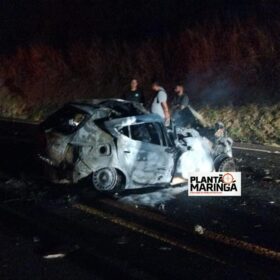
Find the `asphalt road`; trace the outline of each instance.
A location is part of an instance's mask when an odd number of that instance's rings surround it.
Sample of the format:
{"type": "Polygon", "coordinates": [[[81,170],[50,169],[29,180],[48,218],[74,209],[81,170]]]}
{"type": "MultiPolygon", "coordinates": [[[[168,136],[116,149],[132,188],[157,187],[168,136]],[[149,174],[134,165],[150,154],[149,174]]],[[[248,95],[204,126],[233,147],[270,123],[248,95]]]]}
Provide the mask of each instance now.
{"type": "Polygon", "coordinates": [[[242,175],[242,197],[188,197],[186,187],[162,189],[146,189],[125,193],[112,197],[99,196],[88,186],[57,186],[51,185],[40,178],[39,171],[29,155],[31,147],[27,142],[12,142],[2,138],[0,172],[0,244],[2,249],[0,255],[0,279],[80,279],[110,279],[117,274],[129,279],[185,279],[189,277],[193,279],[275,279],[279,278],[280,246],[280,174],[279,164],[280,154],[278,149],[252,145],[237,145],[234,154],[242,175]]]}

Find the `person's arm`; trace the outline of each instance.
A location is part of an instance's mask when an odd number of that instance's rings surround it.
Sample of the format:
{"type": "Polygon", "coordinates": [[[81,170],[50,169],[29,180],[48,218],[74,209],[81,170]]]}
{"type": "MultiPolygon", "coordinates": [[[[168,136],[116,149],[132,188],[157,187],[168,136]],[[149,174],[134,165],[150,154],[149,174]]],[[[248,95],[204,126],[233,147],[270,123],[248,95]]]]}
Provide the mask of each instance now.
{"type": "Polygon", "coordinates": [[[183,98],[182,102],[180,106],[181,111],[182,110],[184,109],[188,106],[189,102],[189,99],[187,95],[186,94],[183,98]]]}
{"type": "Polygon", "coordinates": [[[165,119],[165,123],[168,123],[170,119],[170,115],[168,106],[167,101],[167,94],[165,92],[161,91],[158,95],[158,99],[162,107],[164,113],[165,119]]]}
{"type": "Polygon", "coordinates": [[[170,115],[168,105],[166,101],[162,102],[161,101],[161,105],[162,107],[164,112],[165,118],[166,121],[170,119],[170,115]]]}
{"type": "Polygon", "coordinates": [[[178,108],[178,105],[176,103],[176,98],[174,97],[171,103],[170,112],[171,113],[173,114],[178,108]]]}

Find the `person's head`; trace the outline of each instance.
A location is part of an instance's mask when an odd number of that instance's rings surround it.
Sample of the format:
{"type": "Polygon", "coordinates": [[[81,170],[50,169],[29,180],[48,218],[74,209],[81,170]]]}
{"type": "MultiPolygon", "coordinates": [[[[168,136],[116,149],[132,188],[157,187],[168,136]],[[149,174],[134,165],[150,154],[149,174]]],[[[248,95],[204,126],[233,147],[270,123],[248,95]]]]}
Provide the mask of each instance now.
{"type": "Polygon", "coordinates": [[[180,95],[184,93],[184,85],[181,83],[177,83],[174,89],[175,93],[178,93],[176,94],[180,95]]]}
{"type": "Polygon", "coordinates": [[[137,79],[135,78],[133,78],[130,83],[130,86],[131,90],[136,90],[137,89],[139,84],[137,79]]]}
{"type": "Polygon", "coordinates": [[[161,87],[161,84],[157,81],[153,81],[152,84],[152,90],[157,91],[159,91],[161,87]]]}

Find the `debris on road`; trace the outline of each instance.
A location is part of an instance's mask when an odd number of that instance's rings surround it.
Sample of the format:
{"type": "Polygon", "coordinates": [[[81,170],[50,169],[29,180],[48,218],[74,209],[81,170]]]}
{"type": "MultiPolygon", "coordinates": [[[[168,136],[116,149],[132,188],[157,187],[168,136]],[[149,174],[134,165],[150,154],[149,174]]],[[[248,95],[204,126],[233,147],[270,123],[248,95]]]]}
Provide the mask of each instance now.
{"type": "Polygon", "coordinates": [[[262,178],[264,179],[262,180],[267,181],[272,181],[274,179],[270,176],[266,176],[262,178]]]}
{"type": "Polygon", "coordinates": [[[12,179],[8,179],[5,183],[5,184],[13,187],[14,188],[19,188],[26,187],[26,185],[23,181],[15,179],[16,178],[10,178],[12,179]]]}
{"type": "Polygon", "coordinates": [[[128,243],[128,240],[126,236],[121,236],[121,237],[117,239],[117,244],[120,245],[124,245],[128,243]]]}
{"type": "Polygon", "coordinates": [[[169,247],[160,247],[159,249],[163,251],[170,251],[172,249],[169,247]]]}
{"type": "Polygon", "coordinates": [[[39,243],[40,242],[40,238],[36,236],[33,237],[33,242],[35,243],[39,243]]]}
{"type": "Polygon", "coordinates": [[[45,259],[55,259],[62,258],[66,256],[64,253],[58,253],[56,254],[52,254],[44,256],[42,257],[45,259]]]}
{"type": "Polygon", "coordinates": [[[194,231],[200,235],[203,235],[205,231],[205,230],[201,225],[197,225],[194,227],[194,231]]]}
{"type": "Polygon", "coordinates": [[[254,225],[254,228],[259,228],[263,226],[260,224],[256,224],[258,225],[254,225]]]}

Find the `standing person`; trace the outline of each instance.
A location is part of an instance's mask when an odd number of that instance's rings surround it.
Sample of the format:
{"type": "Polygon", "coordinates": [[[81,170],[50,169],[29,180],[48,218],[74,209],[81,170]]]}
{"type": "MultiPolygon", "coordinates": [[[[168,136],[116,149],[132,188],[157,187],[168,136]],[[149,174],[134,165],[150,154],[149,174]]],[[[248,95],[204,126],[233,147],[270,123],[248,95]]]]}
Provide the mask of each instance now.
{"type": "Polygon", "coordinates": [[[167,101],[168,97],[166,92],[164,88],[161,86],[159,82],[156,81],[152,83],[152,91],[153,89],[156,93],[156,95],[153,101],[151,108],[151,112],[160,116],[161,116],[164,121],[166,126],[169,126],[170,122],[170,115],[168,106],[167,101]]]}
{"type": "Polygon", "coordinates": [[[123,99],[128,100],[126,101],[138,102],[144,105],[145,102],[143,93],[139,88],[139,83],[137,79],[135,78],[133,78],[130,83],[130,90],[128,91],[124,94],[123,99]]]}
{"type": "Polygon", "coordinates": [[[182,83],[178,83],[175,88],[174,90],[176,95],[173,99],[171,104],[172,118],[174,121],[175,125],[180,126],[184,126],[186,123],[188,118],[187,115],[188,108],[187,108],[189,104],[189,99],[186,93],[185,92],[184,86],[182,83]]]}

